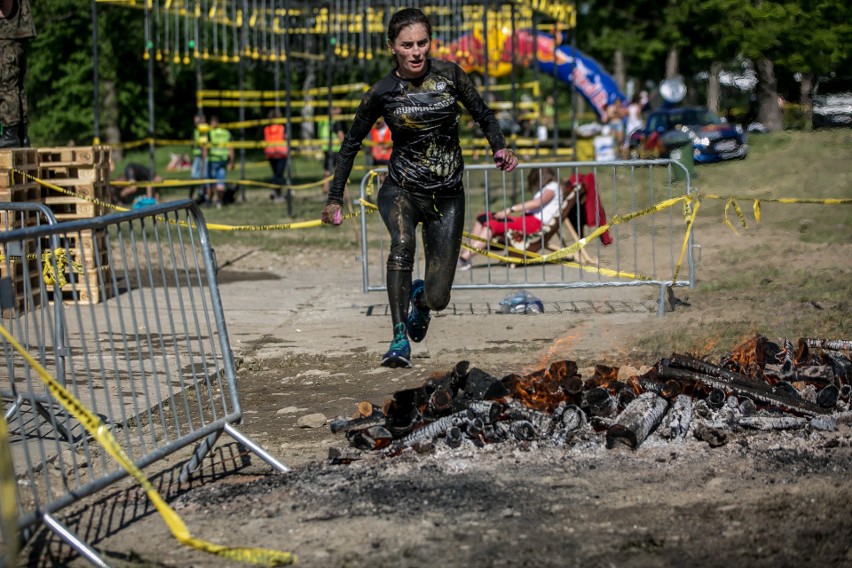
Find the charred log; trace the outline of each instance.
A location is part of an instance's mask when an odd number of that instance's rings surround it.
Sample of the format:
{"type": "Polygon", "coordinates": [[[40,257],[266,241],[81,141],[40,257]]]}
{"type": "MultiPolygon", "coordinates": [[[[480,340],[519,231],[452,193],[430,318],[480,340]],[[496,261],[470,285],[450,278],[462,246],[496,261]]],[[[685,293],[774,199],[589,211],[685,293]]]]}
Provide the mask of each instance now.
{"type": "Polygon", "coordinates": [[[832,408],[836,406],[840,395],[840,389],[834,385],[829,385],[819,391],[816,398],[816,401],[819,406],[825,408],[832,408]]]}
{"type": "Polygon", "coordinates": [[[338,418],[331,421],[330,427],[332,433],[350,432],[356,430],[366,429],[372,426],[377,426],[384,425],[385,421],[385,415],[380,411],[370,416],[352,419],[338,418]]]}
{"type": "Polygon", "coordinates": [[[665,419],[665,428],[662,429],[661,434],[664,437],[676,440],[683,440],[689,429],[692,421],[693,407],[692,397],[685,395],[678,395],[674,400],[668,413],[665,419]]]}
{"type": "Polygon", "coordinates": [[[740,427],[762,430],[775,430],[804,428],[808,423],[808,419],[803,417],[787,416],[752,416],[750,417],[742,417],[738,422],[740,427]]]}
{"type": "Polygon", "coordinates": [[[852,340],[834,340],[810,338],[803,338],[799,341],[803,341],[810,348],[837,351],[852,351],[852,340]]]}
{"type": "Polygon", "coordinates": [[[724,390],[718,388],[714,388],[708,393],[707,398],[707,403],[709,407],[717,410],[722,408],[726,399],[726,395],[724,390]]]}
{"type": "Polygon", "coordinates": [[[447,430],[445,439],[448,446],[452,448],[456,448],[460,447],[463,441],[463,435],[461,429],[457,427],[452,427],[447,430]]]}
{"type": "Polygon", "coordinates": [[[738,381],[729,380],[730,378],[720,378],[683,368],[674,368],[666,365],[664,360],[658,364],[657,371],[659,376],[687,383],[699,384],[711,389],[718,389],[737,393],[766,404],[774,405],[809,415],[816,415],[827,414],[829,411],[814,404],[801,400],[793,400],[775,393],[769,385],[748,380],[738,381]]]}
{"type": "Polygon", "coordinates": [[[443,417],[420,428],[411,432],[403,438],[394,443],[395,446],[404,447],[418,444],[424,442],[430,441],[440,436],[445,435],[448,430],[454,427],[459,428],[475,417],[472,411],[466,410],[443,417]]]}
{"type": "Polygon", "coordinates": [[[801,398],[799,391],[790,383],[782,380],[775,384],[773,388],[773,392],[781,396],[791,399],[795,400],[801,398]]]}
{"type": "Polygon", "coordinates": [[[617,410],[617,403],[615,399],[606,388],[600,387],[595,387],[585,392],[583,398],[583,402],[590,415],[594,416],[607,417],[613,416],[617,410]]]}
{"type": "Polygon", "coordinates": [[[654,393],[644,393],[638,397],[618,416],[613,424],[606,431],[606,442],[607,448],[613,448],[616,442],[622,442],[634,449],[641,445],[647,437],[660,423],[668,407],[668,401],[654,393]]]}

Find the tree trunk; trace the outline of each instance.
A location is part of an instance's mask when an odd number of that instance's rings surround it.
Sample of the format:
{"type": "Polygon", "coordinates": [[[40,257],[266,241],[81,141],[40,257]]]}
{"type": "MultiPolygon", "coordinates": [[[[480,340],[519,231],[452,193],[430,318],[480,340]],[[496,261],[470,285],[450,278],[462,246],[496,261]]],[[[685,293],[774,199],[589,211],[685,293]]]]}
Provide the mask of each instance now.
{"type": "Polygon", "coordinates": [[[669,50],[666,58],[665,79],[672,79],[677,77],[679,73],[679,54],[676,47],[672,46],[669,50]]]}
{"type": "Polygon", "coordinates": [[[104,139],[105,143],[113,147],[112,154],[113,163],[121,162],[123,155],[122,150],[120,147],[121,138],[119,124],[119,115],[118,94],[116,90],[116,82],[112,79],[102,80],[100,86],[102,97],[102,109],[101,118],[103,123],[104,139]]]}
{"type": "Polygon", "coordinates": [[[720,62],[715,61],[711,63],[706,96],[708,109],[718,114],[720,107],[721,90],[719,77],[722,66],[720,62]]]}
{"type": "Polygon", "coordinates": [[[614,73],[614,79],[619,88],[623,91],[625,90],[626,76],[624,61],[623,52],[619,47],[614,53],[613,65],[614,73]]]}
{"type": "Polygon", "coordinates": [[[758,86],[757,84],[759,110],[758,113],[758,120],[766,128],[770,131],[774,131],[783,129],[782,118],[777,89],[777,82],[774,72],[774,62],[762,56],[757,62],[758,86]]]}
{"type": "Polygon", "coordinates": [[[814,86],[812,73],[803,73],[802,76],[800,86],[800,100],[802,112],[802,116],[805,125],[805,129],[811,129],[812,125],[813,107],[813,101],[812,99],[814,86]]]}

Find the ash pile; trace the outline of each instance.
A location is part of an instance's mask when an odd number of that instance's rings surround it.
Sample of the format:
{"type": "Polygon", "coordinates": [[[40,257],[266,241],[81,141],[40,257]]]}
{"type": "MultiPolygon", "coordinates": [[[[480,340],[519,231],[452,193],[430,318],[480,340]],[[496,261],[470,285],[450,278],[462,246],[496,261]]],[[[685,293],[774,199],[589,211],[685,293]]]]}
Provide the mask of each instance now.
{"type": "Polygon", "coordinates": [[[331,463],[347,463],[371,455],[395,456],[405,451],[430,452],[442,445],[457,448],[466,445],[481,446],[515,440],[567,446],[582,440],[597,440],[611,448],[620,443],[636,449],[653,433],[676,444],[690,435],[714,447],[726,444],[731,434],[746,430],[808,429],[834,431],[839,423],[851,423],[850,400],[852,393],[852,340],[803,339],[774,342],[757,335],[728,353],[717,364],[678,353],[661,360],[644,372],[619,380],[619,368],[596,364],[593,375],[584,381],[574,361],[562,360],[527,375],[510,374],[499,379],[463,361],[448,372],[430,377],[420,387],[398,391],[380,407],[367,401],[360,403],[353,418],[339,418],[331,422],[331,432],[345,434],[349,446],[329,449],[331,463]]]}

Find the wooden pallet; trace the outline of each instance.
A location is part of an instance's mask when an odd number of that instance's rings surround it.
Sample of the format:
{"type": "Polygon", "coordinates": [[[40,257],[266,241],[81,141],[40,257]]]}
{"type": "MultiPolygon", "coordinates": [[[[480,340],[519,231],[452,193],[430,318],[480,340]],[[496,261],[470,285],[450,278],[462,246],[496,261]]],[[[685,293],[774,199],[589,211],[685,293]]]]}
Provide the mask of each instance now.
{"type": "MultiPolygon", "coordinates": [[[[34,182],[29,183],[22,183],[5,187],[0,184],[0,201],[5,202],[11,202],[20,203],[24,202],[39,203],[43,203],[43,190],[41,186],[34,182]]],[[[1,177],[4,172],[0,172],[1,177]]]]}
{"type": "Polygon", "coordinates": [[[103,145],[79,147],[72,146],[66,147],[50,147],[37,149],[39,166],[44,167],[80,167],[87,166],[91,167],[98,166],[109,166],[110,152],[110,147],[103,145]]]}
{"type": "Polygon", "coordinates": [[[93,269],[109,265],[109,255],[107,247],[106,232],[101,229],[99,230],[88,230],[77,233],[71,233],[64,235],[62,245],[68,252],[68,258],[81,265],[86,269],[93,269]]]}
{"type": "Polygon", "coordinates": [[[45,186],[44,203],[48,205],[59,220],[67,220],[96,217],[108,212],[106,207],[91,202],[84,198],[94,199],[108,203],[110,199],[109,181],[110,149],[106,146],[82,147],[38,148],[38,177],[45,182],[64,189],[76,195],[70,195],[45,186]]]}
{"type": "MultiPolygon", "coordinates": [[[[5,231],[29,227],[39,225],[40,219],[40,214],[35,211],[10,211],[0,209],[0,231],[5,231]]],[[[1,196],[0,201],[4,201],[1,196]]]]}
{"type": "Polygon", "coordinates": [[[90,218],[99,216],[104,208],[91,202],[72,196],[59,195],[57,196],[53,195],[44,198],[44,203],[49,206],[58,221],[90,218]]]}
{"type": "Polygon", "coordinates": [[[38,153],[36,149],[32,148],[17,148],[15,149],[4,149],[0,150],[0,169],[32,170],[38,168],[38,153]]]}

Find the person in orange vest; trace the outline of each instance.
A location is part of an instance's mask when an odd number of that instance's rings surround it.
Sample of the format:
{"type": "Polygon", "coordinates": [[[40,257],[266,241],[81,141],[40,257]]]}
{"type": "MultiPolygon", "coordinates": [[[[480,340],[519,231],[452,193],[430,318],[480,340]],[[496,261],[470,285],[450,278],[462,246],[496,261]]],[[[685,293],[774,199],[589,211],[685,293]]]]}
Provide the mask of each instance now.
{"type": "MultiPolygon", "coordinates": [[[[389,128],[382,117],[380,116],[370,131],[370,138],[372,142],[371,154],[374,166],[385,166],[389,163],[392,152],[392,145],[391,132],[389,128]]],[[[384,182],[385,174],[379,174],[379,186],[384,182]]]]}
{"type": "MultiPolygon", "coordinates": [[[[282,186],[284,183],[284,174],[288,157],[288,148],[286,142],[285,124],[273,123],[264,127],[264,139],[266,144],[264,150],[272,171],[272,183],[277,186],[270,194],[270,199],[277,201],[282,200],[282,186]]],[[[281,117],[280,111],[276,109],[269,112],[269,119],[277,119],[281,117]]]]}

